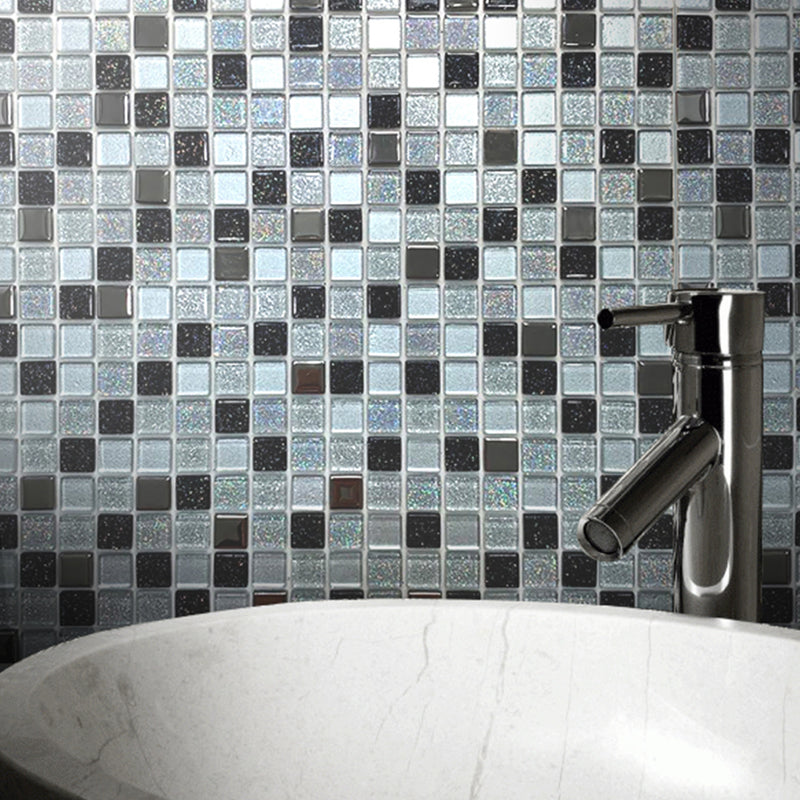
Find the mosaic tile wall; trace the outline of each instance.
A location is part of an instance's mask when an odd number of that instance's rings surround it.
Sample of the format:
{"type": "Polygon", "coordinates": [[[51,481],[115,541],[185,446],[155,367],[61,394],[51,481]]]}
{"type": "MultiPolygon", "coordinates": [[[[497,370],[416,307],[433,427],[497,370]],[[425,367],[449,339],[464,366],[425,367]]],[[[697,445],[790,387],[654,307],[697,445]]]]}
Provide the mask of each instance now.
{"type": "Polygon", "coordinates": [[[576,519],[671,421],[671,369],[661,327],[599,332],[593,321],[599,306],[659,302],[676,283],[763,288],[767,297],[765,390],[765,620],[793,621],[795,396],[794,133],[800,110],[800,19],[784,0],[588,0],[454,0],[318,0],[53,0],[51,0],[0,0],[0,628],[0,663],[92,630],[236,606],[318,598],[433,595],[669,607],[672,557],[669,519],[661,519],[624,561],[599,566],[578,551],[576,519]]]}

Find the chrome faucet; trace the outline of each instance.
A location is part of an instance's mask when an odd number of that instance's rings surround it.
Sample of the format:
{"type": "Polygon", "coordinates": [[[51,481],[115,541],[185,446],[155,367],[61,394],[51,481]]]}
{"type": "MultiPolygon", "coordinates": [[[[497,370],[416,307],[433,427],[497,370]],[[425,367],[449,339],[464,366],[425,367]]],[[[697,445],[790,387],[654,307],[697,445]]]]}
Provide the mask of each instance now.
{"type": "Polygon", "coordinates": [[[619,559],[670,505],[677,504],[674,513],[675,546],[674,611],[696,615],[754,621],[759,619],[761,584],[762,356],[764,325],[764,296],[761,292],[704,289],[672,291],[667,304],[600,311],[597,323],[603,328],[666,323],[666,338],[673,349],[675,422],[579,521],[578,538],[586,553],[601,561],[619,559]]]}

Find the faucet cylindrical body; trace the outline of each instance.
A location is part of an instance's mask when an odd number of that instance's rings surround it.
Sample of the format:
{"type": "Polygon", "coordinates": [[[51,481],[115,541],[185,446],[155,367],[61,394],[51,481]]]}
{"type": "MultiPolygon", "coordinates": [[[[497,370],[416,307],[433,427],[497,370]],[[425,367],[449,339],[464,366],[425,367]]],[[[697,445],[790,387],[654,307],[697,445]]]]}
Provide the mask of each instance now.
{"type": "Polygon", "coordinates": [[[725,308],[726,294],[690,295],[686,292],[675,292],[676,300],[694,302],[693,330],[672,329],[670,334],[675,346],[675,413],[700,418],[715,429],[721,441],[719,458],[706,475],[679,498],[675,512],[675,610],[696,615],[759,621],[761,584],[762,405],[763,371],[761,351],[763,339],[763,295],[739,295],[740,309],[725,308]],[[710,320],[716,324],[698,324],[699,320],[710,320]]]}
{"type": "Polygon", "coordinates": [[[761,487],[764,296],[759,292],[703,289],[673,291],[668,305],[601,312],[597,322],[603,326],[667,323],[667,339],[674,351],[674,407],[677,421],[580,521],[578,535],[585,552],[602,561],[617,558],[628,549],[666,507],[675,503],[675,610],[696,615],[759,621],[761,586],[761,487]]]}

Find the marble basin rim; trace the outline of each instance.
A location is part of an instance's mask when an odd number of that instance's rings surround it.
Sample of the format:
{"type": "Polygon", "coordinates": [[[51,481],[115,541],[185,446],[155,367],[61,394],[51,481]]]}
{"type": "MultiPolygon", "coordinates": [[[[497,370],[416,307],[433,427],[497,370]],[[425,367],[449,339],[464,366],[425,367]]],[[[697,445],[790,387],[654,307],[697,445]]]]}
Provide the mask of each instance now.
{"type": "Polygon", "coordinates": [[[39,653],[0,673],[0,796],[3,800],[77,798],[84,800],[474,800],[723,800],[797,800],[800,796],[800,634],[784,629],[636,610],[528,603],[419,600],[372,600],[304,603],[205,614],[102,632],[39,653]]]}

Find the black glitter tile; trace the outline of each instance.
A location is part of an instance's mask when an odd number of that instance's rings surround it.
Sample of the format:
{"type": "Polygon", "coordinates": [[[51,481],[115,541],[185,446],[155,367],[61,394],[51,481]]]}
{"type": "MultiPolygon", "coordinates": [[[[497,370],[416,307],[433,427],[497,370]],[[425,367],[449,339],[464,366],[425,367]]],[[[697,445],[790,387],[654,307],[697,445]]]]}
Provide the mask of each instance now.
{"type": "Polygon", "coordinates": [[[405,184],[405,191],[406,203],[410,205],[425,205],[438,204],[440,200],[440,173],[436,170],[411,170],[406,173],[405,184]]]}
{"type": "Polygon", "coordinates": [[[596,247],[591,245],[567,245],[561,247],[559,252],[560,274],[561,279],[584,279],[593,280],[596,276],[596,268],[597,256],[596,247]]]}
{"type": "Polygon", "coordinates": [[[19,364],[20,374],[20,391],[22,395],[54,395],[56,391],[56,365],[54,361],[23,361],[19,364]]]}
{"type": "Polygon", "coordinates": [[[397,437],[386,437],[370,436],[367,440],[367,466],[370,471],[390,471],[395,472],[400,471],[402,462],[401,453],[401,439],[397,437]]]}
{"type": "Polygon", "coordinates": [[[129,247],[116,247],[102,246],[97,248],[97,278],[101,281],[131,281],[133,270],[133,249],[129,247]]]}
{"type": "Polygon", "coordinates": [[[249,553],[214,553],[214,570],[213,579],[214,587],[247,587],[249,577],[249,553]]]}
{"type": "Polygon", "coordinates": [[[401,124],[401,99],[399,94],[369,94],[367,102],[368,128],[373,129],[390,129],[399,128],[401,124]]]}
{"type": "Polygon", "coordinates": [[[524,360],[522,364],[522,393],[528,395],[536,395],[551,396],[556,394],[558,381],[558,371],[556,363],[552,361],[542,361],[524,360]]]}
{"type": "Polygon", "coordinates": [[[490,552],[485,554],[484,574],[485,586],[489,588],[517,588],[520,584],[520,566],[518,553],[510,553],[490,552]]]}
{"type": "Polygon", "coordinates": [[[0,358],[11,358],[18,356],[18,332],[17,325],[8,323],[4,323],[0,325],[0,358]]]}
{"type": "Polygon", "coordinates": [[[754,135],[754,159],[756,164],[788,164],[790,159],[790,135],[789,130],[779,129],[757,128],[754,135]]]}
{"type": "Polygon", "coordinates": [[[554,513],[524,513],[523,518],[523,545],[526,550],[534,549],[552,550],[558,548],[559,535],[558,515],[554,513]]]}
{"type": "Polygon", "coordinates": [[[118,434],[131,435],[134,430],[134,401],[123,399],[112,400],[104,399],[98,402],[98,424],[100,434],[108,435],[118,434]]]}
{"type": "Polygon", "coordinates": [[[425,395],[440,394],[440,365],[438,361],[416,361],[410,360],[405,362],[405,384],[406,394],[413,395],[425,395]]]}
{"type": "Polygon", "coordinates": [[[0,53],[13,53],[15,49],[15,22],[11,19],[0,19],[0,53]]]}
{"type": "Polygon", "coordinates": [[[523,169],[521,182],[522,190],[522,203],[527,204],[555,204],[557,197],[557,177],[555,169],[523,169]]]}
{"type": "Polygon", "coordinates": [[[153,92],[139,92],[134,95],[134,114],[135,126],[143,128],[156,128],[169,127],[170,121],[169,99],[167,93],[153,92]]]}
{"type": "Polygon", "coordinates": [[[211,339],[211,325],[207,323],[178,323],[176,334],[176,350],[178,358],[209,358],[212,352],[211,339]]]}
{"type": "Polygon", "coordinates": [[[292,317],[302,319],[321,319],[325,317],[326,299],[324,286],[292,286],[292,317]]]}
{"type": "Polygon", "coordinates": [[[581,587],[585,588],[594,587],[597,582],[598,562],[582,552],[576,551],[564,551],[561,556],[561,582],[564,587],[581,587]]]}
{"type": "Polygon", "coordinates": [[[175,617],[181,617],[210,612],[210,592],[206,589],[184,589],[175,591],[175,617]]]}
{"type": "Polygon", "coordinates": [[[639,53],[637,63],[637,83],[638,87],[657,88],[667,88],[672,86],[673,78],[672,53],[639,53]]]}
{"type": "Polygon", "coordinates": [[[367,314],[370,319],[398,319],[401,314],[401,290],[399,285],[380,285],[372,284],[367,286],[367,314]]]}
{"type": "Polygon", "coordinates": [[[247,88],[247,59],[246,55],[232,54],[221,55],[215,54],[212,58],[213,89],[218,90],[239,90],[247,88]]]}
{"type": "Polygon", "coordinates": [[[794,440],[791,435],[785,436],[779,436],[774,435],[763,437],[762,461],[764,469],[773,470],[791,470],[794,466],[794,440]]]}
{"type": "Polygon", "coordinates": [[[713,21],[710,16],[677,14],[677,45],[679,50],[696,50],[707,51],[713,48],[713,21]]]}
{"type": "Polygon", "coordinates": [[[286,322],[255,322],[254,327],[254,355],[261,356],[277,356],[288,355],[288,327],[286,322]]]}
{"type": "Polygon", "coordinates": [[[613,328],[606,330],[600,330],[599,342],[600,346],[600,355],[604,357],[633,357],[636,353],[636,330],[633,328],[613,328]]]}
{"type": "Polygon", "coordinates": [[[716,169],[716,197],[718,202],[726,202],[743,203],[752,202],[753,196],[753,179],[752,170],[748,168],[737,168],[723,169],[716,169]]]}
{"type": "Polygon", "coordinates": [[[320,512],[292,512],[291,517],[291,547],[301,549],[322,549],[325,545],[325,514],[320,512]]]}
{"type": "Polygon", "coordinates": [[[765,293],[765,313],[767,317],[787,317],[793,315],[792,284],[788,283],[774,282],[758,283],[758,290],[765,293]]]}
{"type": "Polygon", "coordinates": [[[172,364],[168,361],[140,361],[137,365],[137,394],[144,396],[166,396],[172,394],[172,364]]]}
{"type": "Polygon", "coordinates": [[[136,554],[136,566],[137,588],[166,588],[172,586],[172,557],[170,553],[147,552],[136,554]]]}
{"type": "Polygon", "coordinates": [[[291,16],[289,20],[289,43],[291,51],[321,51],[323,46],[323,22],[321,16],[291,16]]]}
{"type": "Polygon", "coordinates": [[[17,5],[17,11],[21,14],[51,14],[53,11],[53,0],[18,0],[17,5]]]}
{"type": "Polygon", "coordinates": [[[285,205],[287,201],[287,187],[286,172],[282,170],[270,170],[268,171],[253,171],[252,176],[252,190],[253,204],[257,206],[285,205]]]}
{"type": "Polygon", "coordinates": [[[89,627],[94,625],[96,620],[96,603],[95,592],[91,590],[77,589],[75,590],[64,590],[59,593],[59,625],[64,626],[89,627]]]}
{"type": "Polygon", "coordinates": [[[95,298],[93,286],[77,285],[62,285],[59,289],[59,315],[62,320],[83,320],[95,318],[95,298]]]}
{"type": "Polygon", "coordinates": [[[563,53],[561,59],[561,82],[564,87],[577,87],[590,88],[596,86],[596,57],[594,53],[563,53]]]}
{"type": "Polygon", "coordinates": [[[18,176],[18,196],[20,205],[55,205],[55,184],[54,171],[19,171],[18,176]]]}
{"type": "Polygon", "coordinates": [[[328,229],[329,241],[335,243],[350,243],[361,242],[363,237],[362,214],[361,209],[328,209],[328,229]]]}
{"type": "Polygon", "coordinates": [[[211,479],[209,475],[177,475],[175,487],[176,497],[176,509],[181,510],[207,510],[211,508],[211,479]]]}
{"type": "Polygon", "coordinates": [[[215,433],[248,433],[250,426],[250,401],[246,399],[218,399],[215,403],[215,433]]]}
{"type": "Polygon", "coordinates": [[[444,462],[446,471],[471,472],[480,470],[479,444],[478,437],[445,436],[444,462]]]}
{"type": "Polygon", "coordinates": [[[596,0],[561,0],[561,8],[565,11],[584,11],[582,10],[590,11],[596,9],[596,0]]]}
{"type": "Polygon", "coordinates": [[[131,58],[126,55],[97,55],[95,62],[95,76],[96,88],[100,90],[127,90],[131,88],[131,58]]]}
{"type": "Polygon", "coordinates": [[[65,132],[59,131],[56,135],[56,161],[59,166],[74,167],[88,167],[92,165],[92,134],[81,132],[65,132]]]}
{"type": "Polygon", "coordinates": [[[209,154],[208,133],[197,131],[183,131],[174,133],[174,152],[175,164],[180,167],[203,166],[209,166],[209,154]]]}
{"type": "Polygon", "coordinates": [[[665,241],[673,238],[673,211],[672,207],[654,206],[639,206],[637,213],[637,234],[639,239],[645,241],[665,241]]]}
{"type": "Polygon", "coordinates": [[[498,322],[488,323],[484,322],[483,327],[483,355],[488,356],[516,356],[518,352],[518,336],[516,322],[498,322]]]}
{"type": "Polygon", "coordinates": [[[479,86],[479,53],[445,53],[445,87],[452,89],[473,89],[479,86]]]}
{"type": "Polygon", "coordinates": [[[563,433],[597,433],[597,400],[592,398],[576,398],[574,399],[561,399],[561,429],[563,433]]]}
{"type": "Polygon", "coordinates": [[[136,209],[136,227],[137,243],[167,243],[172,241],[172,224],[171,213],[169,209],[136,209]]]}
{"type": "Polygon", "coordinates": [[[286,437],[275,436],[277,437],[256,437],[253,441],[253,470],[258,471],[287,471],[287,441],[286,437]]]}
{"type": "Polygon", "coordinates": [[[644,549],[653,549],[668,550],[673,548],[674,540],[674,524],[673,517],[667,514],[663,514],[654,522],[641,538],[638,543],[639,548],[644,549]]]}
{"type": "Polygon", "coordinates": [[[329,0],[328,5],[329,12],[358,12],[362,10],[362,0],[329,0]]]}
{"type": "Polygon", "coordinates": [[[364,390],[364,362],[352,360],[343,361],[334,360],[330,362],[329,385],[330,394],[362,394],[364,390]]]}
{"type": "Polygon", "coordinates": [[[603,606],[607,606],[631,608],[635,608],[636,601],[634,592],[630,591],[604,590],[599,593],[599,605],[603,606]]]}
{"type": "Polygon", "coordinates": [[[56,586],[56,554],[51,552],[22,552],[20,556],[19,575],[21,588],[44,588],[56,586]]]}
{"type": "Polygon", "coordinates": [[[800,53],[793,53],[793,77],[795,86],[800,86],[800,53]]]}
{"type": "Polygon", "coordinates": [[[97,547],[102,550],[130,550],[133,545],[133,514],[99,514],[97,518],[97,547]]]}
{"type": "Polygon", "coordinates": [[[639,432],[643,434],[660,434],[667,430],[674,420],[673,398],[644,397],[639,399],[639,432]]]}
{"type": "Polygon", "coordinates": [[[467,245],[459,246],[446,246],[444,259],[445,263],[445,280],[477,280],[479,275],[479,252],[477,246],[467,245]]]}
{"type": "Polygon", "coordinates": [[[173,11],[180,13],[205,13],[208,9],[208,5],[207,0],[173,0],[173,11]]]}
{"type": "Polygon", "coordinates": [[[0,549],[16,549],[18,545],[19,521],[17,515],[7,514],[2,514],[0,517],[0,549]]]}
{"type": "Polygon", "coordinates": [[[751,0],[716,0],[716,9],[723,11],[749,11],[751,8],[751,0]]]}
{"type": "Polygon", "coordinates": [[[504,208],[488,208],[483,209],[483,236],[485,241],[515,241],[518,234],[518,215],[517,208],[512,207],[504,208]]]}
{"type": "Polygon", "coordinates": [[[789,624],[793,622],[794,616],[794,592],[793,588],[765,587],[762,589],[761,622],[767,624],[789,624]]]}
{"type": "Polygon", "coordinates": [[[14,134],[9,132],[2,132],[0,135],[0,166],[13,166],[15,163],[15,143],[14,134]]]}
{"type": "Polygon", "coordinates": [[[324,146],[323,135],[320,131],[315,133],[290,133],[290,162],[292,167],[322,167],[324,162],[324,146]]]}
{"type": "Polygon", "coordinates": [[[441,544],[441,521],[440,514],[435,512],[409,512],[406,517],[406,545],[410,548],[439,548],[441,544]]]}
{"type": "Polygon", "coordinates": [[[236,208],[214,208],[214,237],[216,242],[223,243],[241,243],[248,242],[250,238],[250,218],[248,209],[236,208]]]}
{"type": "Polygon", "coordinates": [[[606,129],[601,131],[600,144],[600,163],[605,164],[629,164],[634,163],[636,156],[636,136],[634,130],[614,129],[606,129]]]}
{"type": "Polygon", "coordinates": [[[677,135],[677,147],[678,163],[683,164],[713,164],[713,151],[712,132],[707,129],[697,129],[695,130],[678,130],[677,135]]]}

